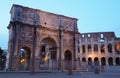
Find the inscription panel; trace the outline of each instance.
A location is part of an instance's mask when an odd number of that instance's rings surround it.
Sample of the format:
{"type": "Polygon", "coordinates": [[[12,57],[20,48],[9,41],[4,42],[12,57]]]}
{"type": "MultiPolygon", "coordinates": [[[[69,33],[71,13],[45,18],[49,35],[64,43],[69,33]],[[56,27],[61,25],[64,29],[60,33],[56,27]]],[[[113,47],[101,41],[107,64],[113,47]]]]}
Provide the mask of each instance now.
{"type": "Polygon", "coordinates": [[[14,10],[10,10],[12,11],[11,14],[12,18],[11,16],[11,21],[19,21],[25,24],[32,25],[36,24],[35,23],[35,21],[37,25],[47,27],[53,29],[59,29],[59,27],[60,25],[64,27],[62,28],[67,31],[74,31],[74,29],[75,27],[77,31],[78,30],[77,27],[77,19],[68,17],[61,15],[51,13],[42,11],[40,10],[30,8],[21,6],[14,6],[14,10]],[[37,17],[35,18],[35,14],[37,14],[37,17]],[[38,18],[37,20],[34,19],[38,18]]]}

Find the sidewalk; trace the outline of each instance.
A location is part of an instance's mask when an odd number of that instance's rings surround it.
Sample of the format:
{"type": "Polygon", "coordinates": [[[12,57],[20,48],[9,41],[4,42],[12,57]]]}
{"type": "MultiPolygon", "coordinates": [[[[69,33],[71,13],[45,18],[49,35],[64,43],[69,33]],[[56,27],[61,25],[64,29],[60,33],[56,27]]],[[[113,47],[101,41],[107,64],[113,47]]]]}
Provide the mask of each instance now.
{"type": "Polygon", "coordinates": [[[92,72],[75,72],[71,75],[68,75],[68,73],[59,72],[57,73],[35,73],[35,75],[31,75],[31,74],[27,72],[25,73],[0,73],[0,78],[120,78],[120,73],[104,73],[96,74],[92,72]]]}

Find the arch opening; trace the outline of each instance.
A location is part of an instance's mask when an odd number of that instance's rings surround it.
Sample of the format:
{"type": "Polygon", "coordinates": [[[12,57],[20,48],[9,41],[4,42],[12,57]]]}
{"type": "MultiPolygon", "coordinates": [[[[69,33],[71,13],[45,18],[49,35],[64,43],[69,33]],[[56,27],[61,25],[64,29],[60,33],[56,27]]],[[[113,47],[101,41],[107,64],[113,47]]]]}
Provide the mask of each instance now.
{"type": "Polygon", "coordinates": [[[88,65],[92,65],[92,58],[90,56],[88,59],[88,65]]]}
{"type": "Polygon", "coordinates": [[[20,70],[30,70],[30,62],[31,56],[31,52],[30,48],[25,46],[26,47],[22,47],[20,50],[20,70]]]}
{"type": "Polygon", "coordinates": [[[94,52],[98,52],[98,45],[96,44],[94,44],[94,52]]]}
{"type": "Polygon", "coordinates": [[[116,57],[115,61],[116,65],[120,65],[120,58],[118,57],[116,57]]]}
{"type": "Polygon", "coordinates": [[[94,64],[95,66],[99,65],[99,61],[98,57],[95,57],[94,60],[94,64]]]}
{"type": "Polygon", "coordinates": [[[115,42],[114,49],[117,54],[120,54],[120,44],[116,43],[115,42]]]}
{"type": "Polygon", "coordinates": [[[66,50],[64,54],[65,60],[64,65],[65,63],[64,67],[65,65],[65,70],[71,68],[72,64],[72,55],[71,51],[67,50],[66,50]]]}
{"type": "Polygon", "coordinates": [[[106,48],[104,44],[102,44],[101,47],[101,53],[105,53],[105,48],[106,48]]]}
{"type": "Polygon", "coordinates": [[[114,58],[110,57],[108,59],[108,63],[111,67],[113,64],[113,59],[114,58]]]}
{"type": "Polygon", "coordinates": [[[90,44],[88,44],[88,52],[91,52],[92,50],[92,48],[90,44]]]}
{"type": "Polygon", "coordinates": [[[85,45],[82,45],[82,53],[85,53],[86,49],[85,51],[85,45]]]}
{"type": "Polygon", "coordinates": [[[41,41],[40,46],[41,46],[40,49],[40,70],[50,70],[50,69],[54,70],[58,68],[57,59],[57,46],[55,40],[53,38],[47,37],[48,38],[45,38],[41,41]]]}
{"type": "Polygon", "coordinates": [[[82,59],[82,62],[86,62],[86,60],[84,56],[82,59]]]}
{"type": "Polygon", "coordinates": [[[101,60],[101,65],[105,66],[106,65],[106,61],[105,57],[102,57],[101,60]]]}
{"type": "Polygon", "coordinates": [[[110,44],[112,43],[108,44],[107,48],[108,46],[108,52],[111,53],[112,53],[112,44],[110,44]]]}

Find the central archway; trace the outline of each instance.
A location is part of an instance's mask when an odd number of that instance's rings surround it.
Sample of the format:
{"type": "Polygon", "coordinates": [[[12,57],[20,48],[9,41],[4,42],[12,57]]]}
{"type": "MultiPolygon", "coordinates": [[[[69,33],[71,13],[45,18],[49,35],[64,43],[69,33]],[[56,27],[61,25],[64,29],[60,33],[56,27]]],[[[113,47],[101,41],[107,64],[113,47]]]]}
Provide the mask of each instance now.
{"type": "Polygon", "coordinates": [[[71,68],[72,62],[72,55],[71,51],[67,50],[66,50],[64,54],[65,63],[64,61],[65,64],[64,67],[65,65],[65,70],[68,70],[66,69],[71,68]]]}
{"type": "Polygon", "coordinates": [[[45,38],[41,41],[40,46],[40,70],[54,70],[58,68],[57,61],[57,47],[56,43],[54,39],[50,37],[46,37],[48,38],[45,38]]]}

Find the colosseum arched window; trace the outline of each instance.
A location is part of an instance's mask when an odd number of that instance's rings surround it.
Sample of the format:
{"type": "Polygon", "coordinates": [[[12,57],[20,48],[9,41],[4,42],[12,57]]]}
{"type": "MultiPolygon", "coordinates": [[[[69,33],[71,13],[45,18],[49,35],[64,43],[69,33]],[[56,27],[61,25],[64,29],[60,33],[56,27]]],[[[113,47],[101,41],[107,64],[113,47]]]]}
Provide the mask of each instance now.
{"type": "Polygon", "coordinates": [[[94,65],[99,65],[99,61],[98,57],[95,57],[94,60],[94,65]]]}
{"type": "Polygon", "coordinates": [[[82,59],[82,62],[86,62],[86,60],[84,56],[82,59]]]}
{"type": "Polygon", "coordinates": [[[108,63],[109,65],[113,65],[113,58],[111,57],[108,58],[108,63]]]}
{"type": "Polygon", "coordinates": [[[88,52],[91,52],[91,45],[89,43],[87,48],[88,50],[88,52]]]}
{"type": "Polygon", "coordinates": [[[88,65],[92,65],[92,58],[90,56],[88,59],[88,65]]]}
{"type": "Polygon", "coordinates": [[[107,47],[108,47],[108,52],[112,53],[112,44],[110,42],[107,47]]]}
{"type": "Polygon", "coordinates": [[[106,65],[106,61],[105,57],[102,57],[101,60],[101,65],[106,65]]]}
{"type": "Polygon", "coordinates": [[[106,48],[104,44],[102,44],[101,47],[101,53],[105,53],[105,48],[106,48]]]}
{"type": "Polygon", "coordinates": [[[82,45],[82,53],[85,53],[85,45],[82,45]]]}
{"type": "Polygon", "coordinates": [[[114,46],[115,52],[119,53],[120,51],[120,44],[116,43],[114,46]]]}
{"type": "Polygon", "coordinates": [[[116,65],[120,65],[120,58],[118,57],[116,57],[115,61],[116,65]]]}
{"type": "Polygon", "coordinates": [[[98,52],[98,45],[96,44],[94,44],[94,52],[98,52]]]}

